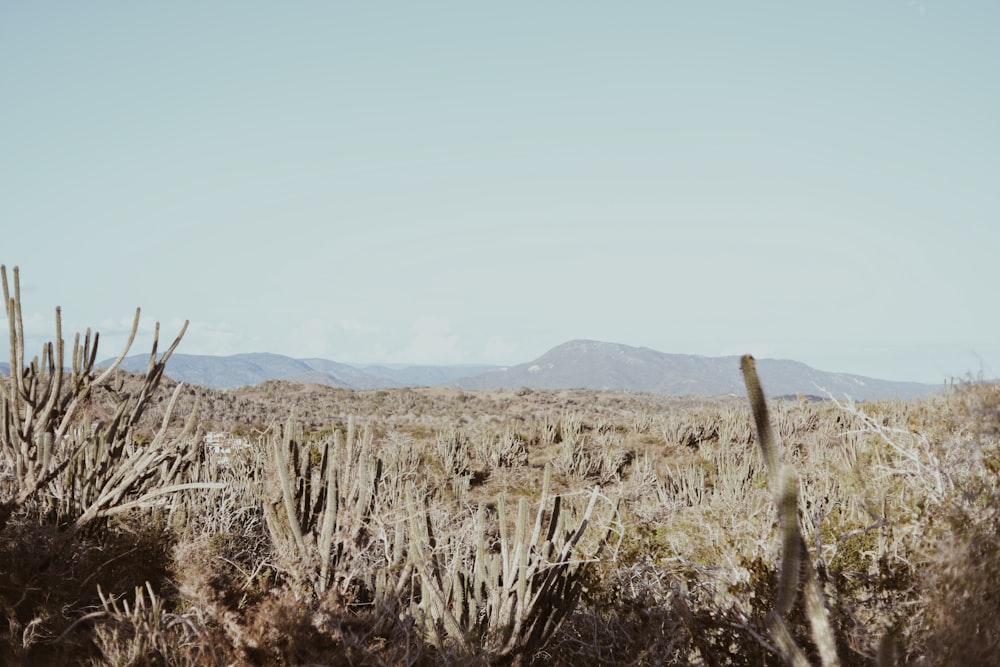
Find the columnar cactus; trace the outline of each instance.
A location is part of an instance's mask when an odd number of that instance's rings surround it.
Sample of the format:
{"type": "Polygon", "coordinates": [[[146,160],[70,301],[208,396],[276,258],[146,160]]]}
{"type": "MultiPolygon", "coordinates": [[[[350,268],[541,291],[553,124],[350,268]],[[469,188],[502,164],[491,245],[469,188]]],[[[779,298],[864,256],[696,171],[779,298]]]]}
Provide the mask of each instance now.
{"type": "Polygon", "coordinates": [[[345,440],[339,432],[315,445],[304,445],[293,437],[295,419],[291,416],[281,436],[271,438],[273,480],[270,489],[264,489],[261,500],[268,528],[275,545],[285,553],[288,572],[301,583],[307,584],[316,596],[334,588],[343,593],[367,577],[362,583],[376,596],[396,588],[396,580],[388,581],[385,573],[402,562],[402,546],[397,534],[377,534],[375,515],[392,502],[384,497],[383,461],[372,452],[372,438],[369,431],[358,438],[353,417],[349,421],[345,440]],[[388,562],[372,563],[365,562],[379,540],[382,544],[388,562]],[[318,455],[313,455],[312,446],[318,447],[318,455]]]}
{"type": "Polygon", "coordinates": [[[466,551],[468,543],[459,536],[436,536],[429,509],[419,507],[412,495],[409,500],[410,556],[420,581],[420,595],[414,603],[414,615],[430,641],[439,646],[450,643],[469,653],[482,649],[493,662],[519,661],[545,645],[575,605],[581,591],[587,565],[599,557],[608,539],[604,535],[593,554],[579,554],[580,541],[587,531],[600,495],[600,487],[594,487],[583,515],[571,525],[560,496],[550,494],[551,469],[547,466],[533,527],[529,524],[527,500],[520,498],[512,535],[508,523],[506,499],[502,496],[497,501],[499,537],[495,546],[487,541],[485,508],[480,504],[475,521],[476,537],[471,554],[466,551]]]}
{"type": "Polygon", "coordinates": [[[777,508],[782,539],[782,558],[778,592],[774,610],[767,617],[768,629],[785,662],[797,666],[805,666],[809,664],[803,651],[796,643],[785,621],[800,591],[800,573],[805,575],[801,588],[814,643],[824,667],[839,665],[834,635],[829,619],[822,588],[811,560],[799,525],[798,506],[798,479],[794,471],[781,463],[778,443],[771,425],[766,401],[757,375],[754,357],[745,354],[740,362],[755,422],[758,441],[777,508]]]}
{"type": "Polygon", "coordinates": [[[19,275],[15,266],[11,291],[5,267],[0,266],[10,345],[10,376],[0,382],[0,465],[14,481],[0,489],[0,531],[5,527],[13,513],[32,501],[38,501],[43,513],[52,516],[70,534],[97,520],[136,507],[157,503],[167,494],[194,487],[205,488],[205,484],[181,483],[182,474],[200,453],[188,437],[194,418],[181,438],[168,436],[168,423],[181,388],[176,389],[154,441],[144,446],[135,440],[135,428],[161,380],[165,364],[183,337],[187,322],[170,347],[157,359],[158,324],[145,377],[135,392],[126,391],[120,379],[114,384],[115,372],[133,343],[138,327],[140,311],[136,311],[128,342],[116,360],[99,374],[95,371],[99,334],[86,331],[82,344],[78,333],[74,340],[71,364],[67,372],[60,309],[56,308],[56,340],[43,345],[42,355],[26,362],[19,275]],[[106,424],[92,424],[82,408],[102,386],[108,388],[116,403],[113,416],[106,424]]]}

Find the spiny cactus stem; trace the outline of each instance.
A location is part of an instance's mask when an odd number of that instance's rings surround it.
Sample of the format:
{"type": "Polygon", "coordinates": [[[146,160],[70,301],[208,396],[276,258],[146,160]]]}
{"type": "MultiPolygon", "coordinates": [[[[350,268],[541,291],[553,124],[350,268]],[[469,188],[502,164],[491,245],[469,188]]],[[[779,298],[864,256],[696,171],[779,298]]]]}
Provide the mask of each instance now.
{"type": "Polygon", "coordinates": [[[337,513],[338,495],[336,467],[329,462],[328,457],[330,447],[329,440],[324,447],[321,468],[326,464],[326,496],[319,544],[321,559],[321,568],[320,581],[324,584],[329,581],[332,540],[337,513]]]}
{"type": "Polygon", "coordinates": [[[511,584],[511,579],[512,575],[510,565],[508,532],[507,523],[506,500],[505,496],[501,495],[497,501],[498,521],[499,525],[502,572],[502,580],[501,584],[506,590],[511,584]]]}
{"type": "Polygon", "coordinates": [[[778,594],[774,610],[767,615],[767,627],[784,661],[796,667],[807,667],[809,663],[804,653],[794,640],[783,618],[792,608],[800,590],[800,570],[805,574],[804,591],[807,616],[810,622],[813,638],[824,667],[835,667],[840,664],[836,651],[835,638],[829,620],[822,589],[808,553],[799,524],[798,509],[799,482],[794,470],[781,466],[777,442],[771,424],[764,395],[756,372],[754,358],[746,354],[740,361],[754,418],[762,454],[766,464],[768,477],[778,511],[782,542],[782,555],[778,594]]]}
{"type": "Polygon", "coordinates": [[[449,608],[444,597],[444,592],[439,575],[432,566],[432,550],[431,537],[428,533],[429,524],[426,512],[418,513],[412,487],[407,490],[407,506],[412,537],[411,548],[415,566],[421,577],[423,598],[430,603],[430,622],[424,625],[436,633],[435,620],[440,620],[447,634],[458,642],[466,652],[469,648],[465,634],[449,608]],[[419,514],[423,514],[423,522],[419,514]]]}
{"type": "Polygon", "coordinates": [[[777,441],[772,428],[766,401],[757,373],[754,359],[752,355],[744,355],[741,360],[741,366],[757,432],[759,446],[767,468],[768,478],[773,490],[779,482],[780,478],[780,462],[777,441]]]}
{"type": "Polygon", "coordinates": [[[766,620],[766,624],[769,632],[776,645],[783,660],[791,667],[811,667],[809,662],[801,648],[796,643],[786,623],[776,610],[769,613],[766,620]]]}
{"type": "Polygon", "coordinates": [[[782,535],[782,557],[781,576],[775,608],[779,614],[785,615],[791,610],[798,592],[800,571],[802,538],[798,523],[798,480],[793,470],[787,468],[782,478],[778,504],[780,530],[782,535]]]}
{"type": "Polygon", "coordinates": [[[275,453],[275,460],[280,482],[283,502],[289,526],[300,556],[305,556],[306,550],[303,536],[295,510],[295,503],[288,468],[289,464],[288,451],[292,446],[292,431],[294,424],[294,412],[289,418],[282,437],[272,439],[275,453]]]}

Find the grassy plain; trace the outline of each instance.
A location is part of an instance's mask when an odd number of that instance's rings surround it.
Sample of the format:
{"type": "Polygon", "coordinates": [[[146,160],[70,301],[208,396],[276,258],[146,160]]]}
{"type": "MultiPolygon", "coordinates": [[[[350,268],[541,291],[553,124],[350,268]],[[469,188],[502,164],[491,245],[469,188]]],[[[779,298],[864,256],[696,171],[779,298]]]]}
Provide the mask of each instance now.
{"type": "MultiPolygon", "coordinates": [[[[198,453],[171,484],[202,484],[152,497],[135,492],[144,501],[68,530],[74,511],[54,512],[51,497],[75,494],[62,477],[16,509],[0,532],[0,659],[7,664],[183,665],[454,664],[761,665],[787,661],[768,619],[777,607],[805,660],[822,661],[801,593],[783,602],[782,531],[745,396],[698,399],[584,391],[465,391],[436,388],[360,391],[273,382],[229,392],[182,386],[168,411],[174,383],[164,378],[127,436],[138,449],[153,444],[166,414],[168,438],[198,453]],[[203,440],[204,432],[224,432],[246,439],[222,460],[203,440]],[[197,414],[194,431],[181,428],[190,414],[197,414]]],[[[783,458],[799,479],[798,520],[834,634],[839,664],[995,664],[1000,646],[1000,544],[997,475],[1000,470],[1000,388],[969,382],[928,400],[870,402],[773,400],[769,407],[783,458]]],[[[122,399],[139,391],[140,379],[124,376],[116,391],[94,391],[78,420],[99,439],[122,399]]],[[[15,455],[5,457],[4,496],[16,493],[15,455]]]]}

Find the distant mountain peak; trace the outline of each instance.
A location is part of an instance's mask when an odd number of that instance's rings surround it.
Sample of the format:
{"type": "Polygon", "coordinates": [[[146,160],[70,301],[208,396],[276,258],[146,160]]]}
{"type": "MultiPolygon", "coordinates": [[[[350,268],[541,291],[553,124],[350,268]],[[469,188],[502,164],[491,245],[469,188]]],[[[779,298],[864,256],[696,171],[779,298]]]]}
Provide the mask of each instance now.
{"type": "MultiPolygon", "coordinates": [[[[586,389],[636,391],[681,395],[710,395],[743,394],[744,387],[737,356],[714,357],[663,353],[650,348],[578,338],[556,346],[535,359],[515,366],[354,366],[324,359],[297,359],[273,353],[248,353],[220,356],[173,354],[165,373],[176,380],[216,388],[232,388],[275,379],[358,389],[370,389],[409,386],[455,386],[467,389],[514,389],[522,387],[537,389],[586,389]]],[[[836,396],[848,395],[858,400],[893,397],[906,398],[933,393],[938,387],[916,383],[896,382],[816,370],[798,361],[759,359],[758,368],[767,395],[813,395],[827,391],[836,396]]],[[[125,358],[123,370],[144,371],[149,361],[146,354],[125,358]]]]}
{"type": "MultiPolygon", "coordinates": [[[[737,356],[709,357],[697,355],[663,353],[650,348],[586,339],[574,339],[556,346],[534,360],[499,371],[461,379],[457,384],[468,389],[511,389],[523,386],[536,389],[562,389],[571,388],[644,391],[680,395],[702,394],[713,395],[740,394],[745,390],[737,356]]],[[[797,361],[761,359],[757,362],[765,389],[769,395],[814,394],[824,389],[835,395],[849,395],[859,400],[900,396],[904,398],[932,393],[934,387],[917,383],[901,383],[817,370],[797,361]]]]}

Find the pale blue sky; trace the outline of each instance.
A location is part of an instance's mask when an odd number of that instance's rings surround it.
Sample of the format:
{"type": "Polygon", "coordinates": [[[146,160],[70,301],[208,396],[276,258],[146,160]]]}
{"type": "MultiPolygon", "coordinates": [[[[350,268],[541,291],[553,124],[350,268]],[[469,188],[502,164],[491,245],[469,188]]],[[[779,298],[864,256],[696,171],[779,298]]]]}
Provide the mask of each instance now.
{"type": "Polygon", "coordinates": [[[681,353],[790,357],[825,370],[934,382],[971,371],[1000,376],[1000,309],[996,301],[1000,239],[1000,2],[860,0],[845,1],[425,3],[91,2],[0,4],[0,262],[21,267],[29,331],[35,338],[51,334],[53,306],[61,304],[67,328],[97,327],[109,339],[102,356],[112,356],[135,306],[142,305],[147,329],[158,319],[171,335],[185,318],[193,321],[181,352],[212,354],[264,351],[350,362],[511,363],[526,361],[571,338],[593,338],[681,353]]]}

